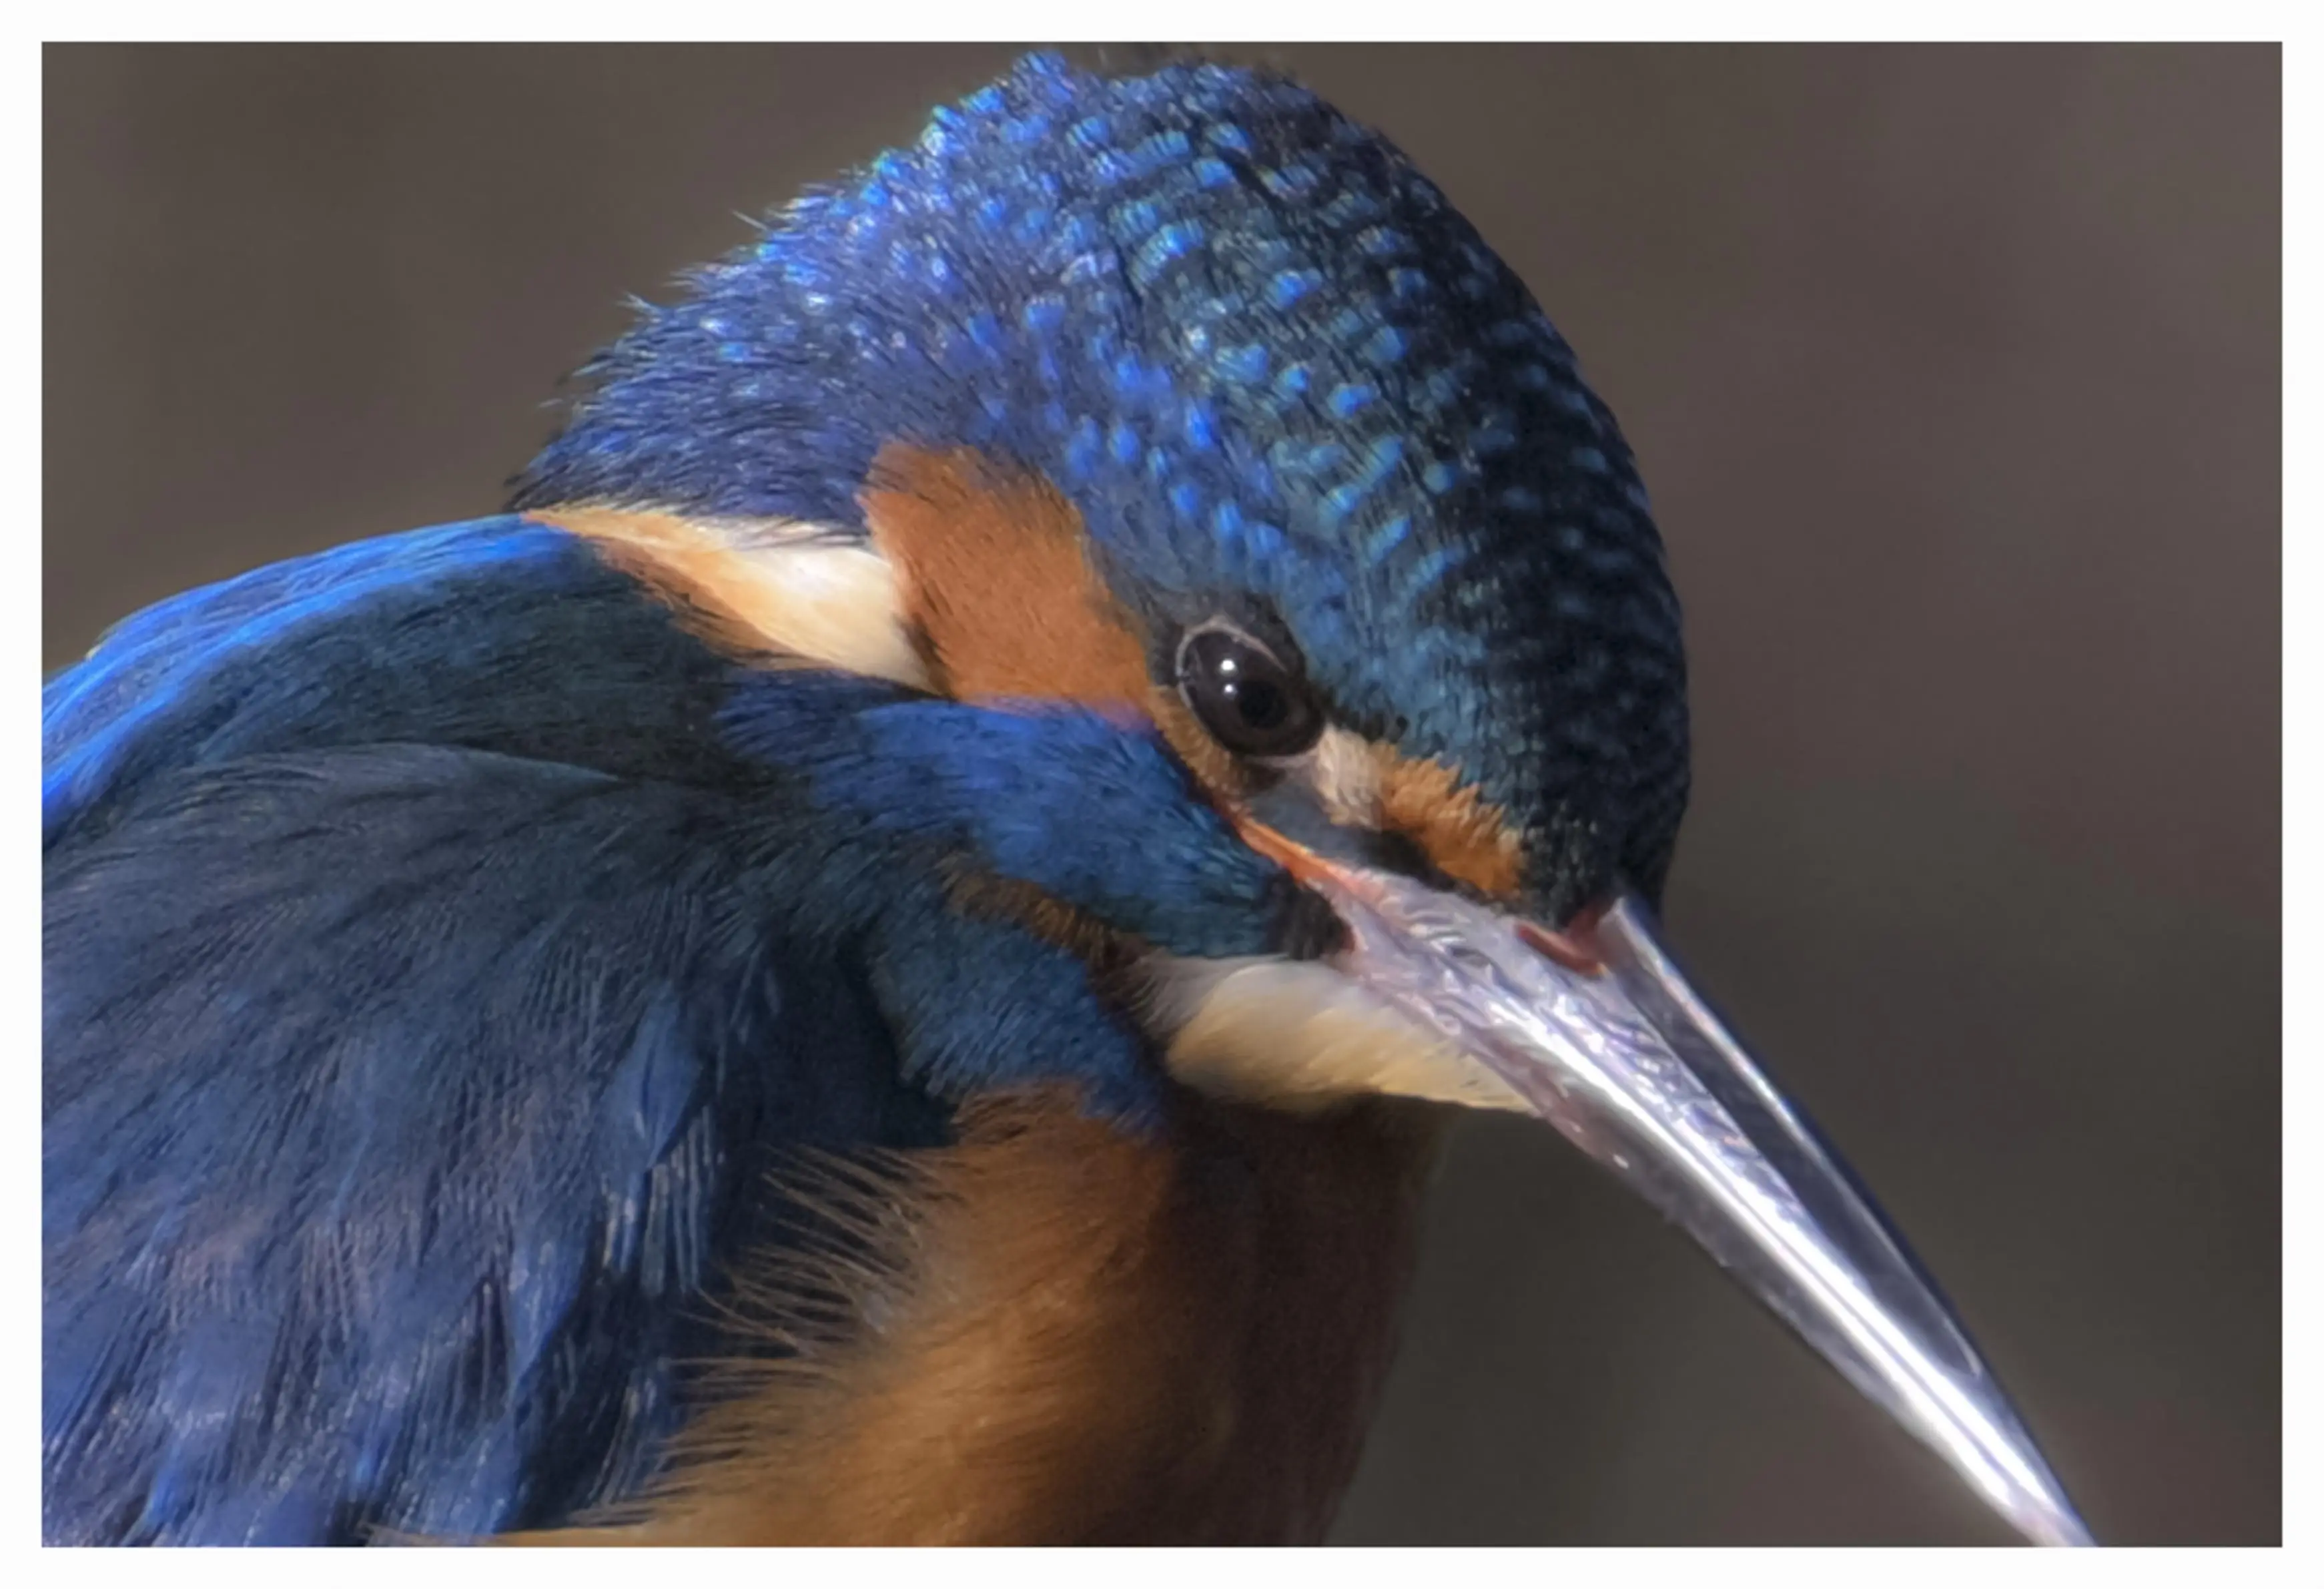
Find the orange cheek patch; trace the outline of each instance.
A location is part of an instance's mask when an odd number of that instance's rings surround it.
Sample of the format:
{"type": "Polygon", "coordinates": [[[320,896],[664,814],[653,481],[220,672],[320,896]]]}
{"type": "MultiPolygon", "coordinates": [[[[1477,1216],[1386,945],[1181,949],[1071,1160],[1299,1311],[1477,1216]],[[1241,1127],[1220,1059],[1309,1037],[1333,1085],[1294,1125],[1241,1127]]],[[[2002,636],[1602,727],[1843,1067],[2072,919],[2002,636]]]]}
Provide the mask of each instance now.
{"type": "Polygon", "coordinates": [[[1091,563],[1085,528],[1074,506],[1044,479],[1001,468],[970,448],[936,452],[892,444],[876,460],[862,500],[876,548],[896,570],[904,614],[937,688],[960,699],[1031,697],[1125,707],[1150,719],[1204,785],[1224,796],[1244,794],[1246,779],[1240,766],[1196,722],[1170,685],[1154,682],[1137,624],[1111,596],[1091,563]]]}
{"type": "Polygon", "coordinates": [[[1427,758],[1406,758],[1387,745],[1376,745],[1382,827],[1409,836],[1442,872],[1496,897],[1515,895],[1522,881],[1524,857],[1520,840],[1498,807],[1484,799],[1473,787],[1462,785],[1454,771],[1427,758]]]}
{"type": "Polygon", "coordinates": [[[890,445],[876,460],[862,500],[875,546],[897,570],[905,610],[940,688],[958,698],[1036,697],[1096,704],[1142,705],[1148,692],[1148,674],[1142,643],[1089,564],[1085,532],[1076,510],[1045,480],[1003,471],[970,449],[936,452],[890,445]]]}

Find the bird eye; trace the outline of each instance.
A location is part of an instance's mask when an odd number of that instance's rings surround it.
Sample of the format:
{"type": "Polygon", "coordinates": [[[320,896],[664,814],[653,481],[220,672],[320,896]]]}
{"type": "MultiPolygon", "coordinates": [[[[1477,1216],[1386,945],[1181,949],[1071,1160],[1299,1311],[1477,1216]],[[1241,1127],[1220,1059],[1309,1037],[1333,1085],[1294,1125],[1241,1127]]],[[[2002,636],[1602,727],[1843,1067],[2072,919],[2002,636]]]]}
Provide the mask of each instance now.
{"type": "Polygon", "coordinates": [[[1254,640],[1228,629],[1208,628],[1189,634],[1180,647],[1177,665],[1178,685],[1184,699],[1213,736],[1231,752],[1250,757],[1279,758],[1301,754],[1316,742],[1323,727],[1323,715],[1305,680],[1254,640]]]}

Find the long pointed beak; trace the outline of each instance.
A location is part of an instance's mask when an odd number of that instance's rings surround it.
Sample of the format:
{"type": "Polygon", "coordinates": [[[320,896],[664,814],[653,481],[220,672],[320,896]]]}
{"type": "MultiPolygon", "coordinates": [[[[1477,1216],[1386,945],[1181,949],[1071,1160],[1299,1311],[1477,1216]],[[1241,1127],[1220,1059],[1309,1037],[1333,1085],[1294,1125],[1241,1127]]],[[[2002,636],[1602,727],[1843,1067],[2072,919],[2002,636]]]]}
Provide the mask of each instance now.
{"type": "Polygon", "coordinates": [[[2088,1529],[1948,1306],[1849,1172],[1684,979],[1657,939],[1645,903],[1627,895],[1577,935],[1551,934],[1465,900],[1388,873],[1309,864],[1305,881],[1330,897],[1352,935],[1334,964],[1378,997],[1448,1039],[1501,1078],[1576,1146],[1609,1168],[1675,1223],[1849,1380],[1930,1446],[2027,1540],[2048,1545],[2090,1545],[2088,1529]]]}

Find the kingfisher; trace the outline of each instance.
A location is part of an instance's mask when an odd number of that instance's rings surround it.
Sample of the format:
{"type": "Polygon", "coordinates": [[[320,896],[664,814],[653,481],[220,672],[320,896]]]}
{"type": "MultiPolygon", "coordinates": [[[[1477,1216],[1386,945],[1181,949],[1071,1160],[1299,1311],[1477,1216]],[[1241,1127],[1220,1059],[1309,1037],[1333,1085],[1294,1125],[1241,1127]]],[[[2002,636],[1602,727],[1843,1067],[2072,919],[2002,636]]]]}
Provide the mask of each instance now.
{"type": "Polygon", "coordinates": [[[791,203],[585,366],[561,425],[495,515],[347,545],[180,595],[128,618],[43,688],[43,1533],[51,1543],[1089,1544],[1316,1541],[1353,1472],[1385,1370],[1439,1132],[1461,1109],[1532,1116],[1631,1183],[2033,1541],[2087,1542],[2073,1506],[1942,1298],[1841,1161],[1680,974],[1655,921],[1688,791],[1681,614],[1630,448],[1525,286],[1398,149],[1280,74],[1194,60],[1112,77],[1039,54],[932,119],[918,141],[791,203]]]}

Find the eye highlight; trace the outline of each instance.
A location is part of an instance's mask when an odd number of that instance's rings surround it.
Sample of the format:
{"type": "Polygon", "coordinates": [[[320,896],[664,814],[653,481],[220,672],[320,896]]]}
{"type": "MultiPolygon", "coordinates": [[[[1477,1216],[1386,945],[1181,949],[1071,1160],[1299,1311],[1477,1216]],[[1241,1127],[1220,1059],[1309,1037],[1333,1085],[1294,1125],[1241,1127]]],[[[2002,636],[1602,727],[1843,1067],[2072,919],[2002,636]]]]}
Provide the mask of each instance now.
{"type": "Polygon", "coordinates": [[[1285,665],[1261,643],[1234,630],[1213,626],[1190,633],[1180,645],[1176,669],[1178,688],[1187,705],[1207,730],[1223,747],[1241,756],[1276,760],[1301,754],[1315,744],[1324,725],[1324,715],[1304,677],[1285,665]]]}

